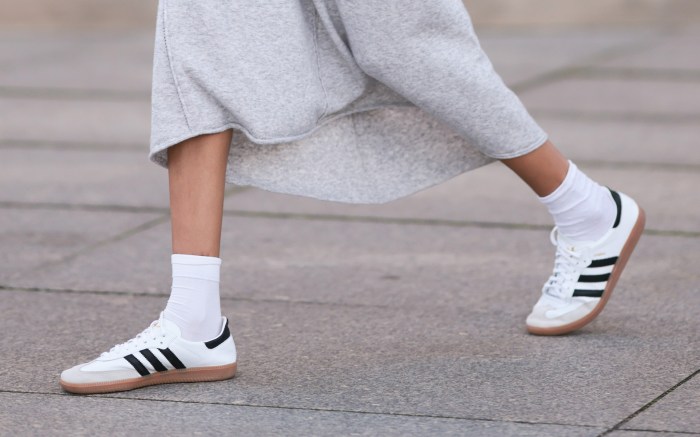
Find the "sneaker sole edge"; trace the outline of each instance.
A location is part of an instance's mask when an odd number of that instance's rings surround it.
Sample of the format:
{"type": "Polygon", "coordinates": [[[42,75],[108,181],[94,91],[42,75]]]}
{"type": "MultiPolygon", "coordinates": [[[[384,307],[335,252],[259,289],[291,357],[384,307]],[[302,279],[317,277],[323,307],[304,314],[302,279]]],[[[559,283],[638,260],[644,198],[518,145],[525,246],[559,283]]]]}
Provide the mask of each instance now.
{"type": "Polygon", "coordinates": [[[147,386],[172,383],[179,383],[202,382],[219,381],[233,378],[236,374],[237,366],[236,362],[228,365],[194,368],[188,369],[175,369],[156,373],[146,376],[123,380],[92,383],[80,383],[74,384],[60,380],[60,385],[66,392],[77,394],[94,394],[127,391],[147,386]]]}
{"type": "Polygon", "coordinates": [[[619,278],[620,277],[644,230],[646,221],[646,215],[643,209],[639,206],[639,214],[636,222],[620,254],[619,259],[613,270],[600,302],[594,308],[591,312],[584,317],[578,320],[565,325],[546,328],[527,325],[527,331],[532,335],[551,336],[564,335],[580,329],[595,319],[602,311],[610,298],[619,278]]]}

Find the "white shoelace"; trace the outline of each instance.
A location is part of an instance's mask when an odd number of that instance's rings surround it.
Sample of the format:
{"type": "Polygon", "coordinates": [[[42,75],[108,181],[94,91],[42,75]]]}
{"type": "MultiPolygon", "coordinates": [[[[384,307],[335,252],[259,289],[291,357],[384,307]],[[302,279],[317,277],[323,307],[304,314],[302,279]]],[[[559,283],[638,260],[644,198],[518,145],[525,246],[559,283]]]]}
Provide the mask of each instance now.
{"type": "Polygon", "coordinates": [[[137,347],[141,342],[146,343],[148,338],[153,338],[154,340],[159,336],[165,337],[162,327],[163,327],[162,319],[164,318],[162,312],[158,320],[154,321],[145,329],[134,337],[123,343],[115,345],[109,351],[101,353],[100,357],[117,352],[127,353],[139,348],[137,347]]]}
{"type": "Polygon", "coordinates": [[[555,261],[553,273],[544,285],[543,289],[543,293],[558,300],[563,300],[567,302],[571,299],[573,291],[573,284],[577,281],[581,272],[590,262],[585,255],[585,253],[573,250],[558,238],[558,230],[555,226],[550,235],[550,240],[556,248],[555,261]]]}

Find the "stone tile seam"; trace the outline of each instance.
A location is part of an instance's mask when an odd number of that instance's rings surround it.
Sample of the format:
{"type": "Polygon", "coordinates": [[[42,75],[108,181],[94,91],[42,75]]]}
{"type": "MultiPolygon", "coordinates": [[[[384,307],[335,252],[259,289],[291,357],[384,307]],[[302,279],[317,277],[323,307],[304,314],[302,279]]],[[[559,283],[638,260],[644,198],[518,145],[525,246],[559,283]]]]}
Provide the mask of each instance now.
{"type": "MultiPolygon", "coordinates": [[[[432,226],[468,228],[540,231],[551,231],[552,225],[521,223],[474,221],[465,221],[441,219],[427,219],[369,216],[357,216],[321,214],[287,213],[273,213],[261,211],[225,210],[223,215],[244,218],[264,218],[288,220],[353,222],[367,224],[382,224],[405,225],[432,226]]],[[[653,229],[645,229],[643,234],[657,236],[693,238],[700,238],[700,231],[688,231],[653,229]]]]}
{"type": "MultiPolygon", "coordinates": [[[[0,284],[0,292],[40,293],[59,294],[87,295],[96,297],[103,296],[110,296],[158,298],[167,298],[171,294],[168,292],[138,292],[118,290],[82,290],[67,288],[35,287],[25,286],[17,286],[10,284],[0,284]]],[[[419,309],[422,307],[405,306],[407,305],[398,306],[375,304],[370,304],[339,302],[306,300],[300,299],[262,298],[240,296],[220,296],[221,301],[242,302],[279,304],[286,305],[307,305],[350,308],[400,309],[419,309]]],[[[442,308],[441,306],[432,307],[436,309],[442,308]]]]}
{"type": "Polygon", "coordinates": [[[643,171],[656,170],[667,171],[676,174],[679,172],[696,173],[700,173],[700,164],[679,163],[661,162],[626,161],[614,161],[602,160],[582,159],[580,160],[576,159],[576,164],[587,169],[609,169],[633,171],[645,170],[643,171]]]}
{"type": "Polygon", "coordinates": [[[603,62],[612,60],[637,52],[644,50],[649,50],[660,44],[660,41],[650,42],[650,37],[648,36],[634,41],[608,47],[563,67],[547,71],[532,78],[523,80],[510,85],[510,88],[517,94],[521,94],[532,91],[547,85],[562,81],[583,73],[603,62]]]}
{"type": "Polygon", "coordinates": [[[37,139],[29,139],[5,137],[0,139],[0,147],[6,148],[15,147],[38,148],[53,148],[57,149],[68,148],[78,148],[92,150],[122,150],[137,150],[142,151],[145,155],[148,151],[148,141],[140,142],[121,142],[123,143],[113,142],[75,140],[37,139]]]}
{"type": "Polygon", "coordinates": [[[665,430],[648,429],[638,428],[640,429],[634,428],[627,428],[623,429],[620,429],[615,432],[622,433],[623,436],[625,432],[641,432],[654,433],[665,434],[669,433],[685,435],[700,435],[700,431],[698,432],[679,431],[665,430]]]}
{"type": "Polygon", "coordinates": [[[583,71],[574,74],[571,78],[586,80],[596,80],[603,79],[631,81],[651,81],[679,83],[697,83],[700,79],[700,69],[685,69],[671,68],[667,69],[653,68],[635,68],[595,66],[583,71]]]}
{"type": "Polygon", "coordinates": [[[689,125],[693,126],[700,122],[700,112],[676,113],[671,114],[658,112],[637,112],[603,111],[553,110],[529,106],[529,112],[534,116],[540,119],[548,118],[553,120],[572,121],[584,123],[638,123],[642,122],[647,123],[665,125],[669,124],[685,126],[689,125]]]}
{"type": "Polygon", "coordinates": [[[68,262],[97,249],[125,239],[163,223],[169,221],[169,215],[163,215],[146,221],[138,225],[128,229],[108,238],[103,239],[87,245],[57,259],[53,260],[34,266],[16,271],[10,278],[24,275],[29,271],[39,270],[58,265],[68,262]]]}
{"type": "MultiPolygon", "coordinates": [[[[552,225],[510,222],[500,222],[415,218],[327,214],[278,212],[225,209],[223,214],[227,217],[250,218],[260,218],[286,220],[337,222],[350,222],[368,224],[382,224],[428,226],[489,229],[551,231],[552,225]]],[[[82,211],[93,212],[150,213],[158,213],[169,214],[169,209],[162,207],[148,207],[117,205],[102,205],[46,203],[31,203],[8,201],[0,201],[0,209],[82,211]]],[[[648,228],[644,230],[645,235],[668,237],[693,238],[700,238],[700,231],[690,231],[667,229],[652,229],[648,228]]],[[[244,189],[235,187],[227,191],[226,197],[231,197],[244,191],[244,189]]]]}
{"type": "Polygon", "coordinates": [[[158,214],[165,214],[169,212],[168,207],[148,206],[137,206],[113,204],[92,204],[70,203],[36,202],[10,201],[0,201],[0,208],[7,209],[30,210],[49,210],[72,211],[95,212],[126,213],[124,214],[143,214],[147,213],[158,214]]]}
{"type": "Polygon", "coordinates": [[[575,424],[551,422],[539,422],[512,420],[504,420],[485,418],[412,413],[390,412],[382,412],[357,410],[303,407],[246,403],[233,403],[204,401],[193,401],[122,396],[116,395],[95,395],[79,396],[61,393],[30,391],[6,389],[0,389],[0,393],[66,397],[87,398],[129,400],[164,403],[172,403],[196,405],[203,405],[250,408],[255,409],[267,409],[316,412],[323,413],[336,413],[395,417],[407,417],[431,419],[465,421],[516,424],[530,425],[563,426],[580,428],[601,429],[601,426],[582,424],[575,424]]]}
{"type": "Polygon", "coordinates": [[[6,86],[0,85],[0,99],[33,99],[48,100],[71,101],[92,101],[115,102],[147,102],[151,100],[151,95],[150,91],[140,90],[95,89],[75,88],[57,88],[25,86],[6,86]]]}
{"type": "Polygon", "coordinates": [[[700,369],[698,369],[690,374],[655,398],[650,401],[640,408],[619,422],[611,428],[600,434],[598,437],[602,437],[608,435],[613,432],[619,430],[625,430],[624,425],[650,408],[674,391],[692,379],[700,373],[700,369]]]}
{"type": "Polygon", "coordinates": [[[147,146],[140,146],[136,147],[131,145],[106,145],[72,144],[68,143],[64,144],[50,143],[43,144],[38,142],[33,144],[17,142],[6,142],[0,141],[0,150],[45,151],[78,152],[102,153],[134,154],[145,155],[147,152],[147,146]]]}
{"type": "MultiPolygon", "coordinates": [[[[261,298],[250,296],[221,296],[220,300],[228,302],[244,302],[256,304],[273,304],[290,306],[297,305],[347,308],[401,310],[415,311],[424,310],[426,306],[405,305],[369,304],[346,302],[339,302],[316,300],[292,299],[275,298],[271,297],[261,298]]],[[[60,295],[79,295],[95,297],[115,296],[135,298],[166,298],[170,297],[170,292],[139,292],[120,290],[98,290],[25,286],[9,284],[0,284],[0,292],[15,293],[40,293],[60,295]]],[[[430,306],[430,310],[454,309],[455,305],[440,304],[430,306]]],[[[474,310],[474,306],[464,307],[457,306],[459,310],[470,311],[474,314],[484,314],[484,310],[474,310]]],[[[529,307],[522,310],[523,318],[527,313],[529,307]]]]}

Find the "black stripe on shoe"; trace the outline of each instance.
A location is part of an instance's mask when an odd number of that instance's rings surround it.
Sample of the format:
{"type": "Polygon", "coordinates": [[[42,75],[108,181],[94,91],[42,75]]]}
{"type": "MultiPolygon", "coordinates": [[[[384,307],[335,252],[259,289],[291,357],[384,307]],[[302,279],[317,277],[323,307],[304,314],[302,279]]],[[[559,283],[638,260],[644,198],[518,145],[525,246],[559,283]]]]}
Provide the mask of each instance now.
{"type": "Polygon", "coordinates": [[[616,192],[610,189],[609,189],[613,199],[616,204],[617,209],[617,213],[613,228],[617,228],[620,223],[621,219],[621,211],[622,207],[621,203],[621,199],[620,195],[616,192]]]}
{"type": "Polygon", "coordinates": [[[186,367],[169,348],[163,349],[157,349],[162,353],[169,362],[173,365],[175,369],[185,369],[186,367]]]}
{"type": "Polygon", "coordinates": [[[610,273],[606,273],[608,274],[594,275],[580,275],[578,281],[580,283],[586,283],[605,282],[609,279],[610,275],[610,273]]]}
{"type": "Polygon", "coordinates": [[[224,329],[221,335],[214,339],[209,341],[205,342],[206,347],[209,349],[214,349],[228,339],[231,335],[228,326],[228,320],[226,320],[225,328],[224,329]]]}
{"type": "Polygon", "coordinates": [[[141,354],[146,358],[156,371],[160,372],[169,370],[157,359],[157,358],[149,349],[145,349],[140,351],[141,354]]]}
{"type": "Polygon", "coordinates": [[[598,267],[603,267],[613,265],[617,262],[618,258],[619,257],[612,257],[610,258],[594,260],[587,267],[591,268],[598,267]]]}
{"type": "Polygon", "coordinates": [[[141,376],[146,376],[150,374],[150,373],[147,369],[134,355],[131,354],[124,357],[134,368],[141,376]]]}
{"type": "Polygon", "coordinates": [[[604,290],[582,290],[576,289],[575,291],[574,289],[573,297],[593,297],[598,298],[602,297],[604,290]]]}

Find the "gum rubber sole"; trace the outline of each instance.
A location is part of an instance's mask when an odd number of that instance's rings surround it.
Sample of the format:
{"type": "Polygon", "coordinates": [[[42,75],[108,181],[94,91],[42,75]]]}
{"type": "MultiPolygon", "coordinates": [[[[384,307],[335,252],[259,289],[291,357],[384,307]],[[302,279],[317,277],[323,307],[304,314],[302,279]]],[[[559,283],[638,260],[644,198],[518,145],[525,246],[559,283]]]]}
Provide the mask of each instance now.
{"type": "Polygon", "coordinates": [[[612,295],[613,290],[627,263],[635,247],[641,236],[645,226],[646,216],[643,209],[639,206],[639,215],[635,224],[619,256],[618,261],[615,265],[600,301],[592,311],[584,317],[574,322],[561,326],[545,328],[531,326],[527,325],[527,331],[531,334],[545,336],[554,336],[567,334],[583,327],[595,319],[603,309],[612,295]]]}
{"type": "Polygon", "coordinates": [[[161,384],[218,381],[229,379],[235,376],[237,364],[233,363],[228,365],[183,369],[175,369],[156,373],[141,377],[123,380],[104,382],[80,384],[73,384],[65,382],[61,379],[60,384],[63,389],[68,392],[78,394],[93,394],[126,391],[147,386],[161,384]]]}

